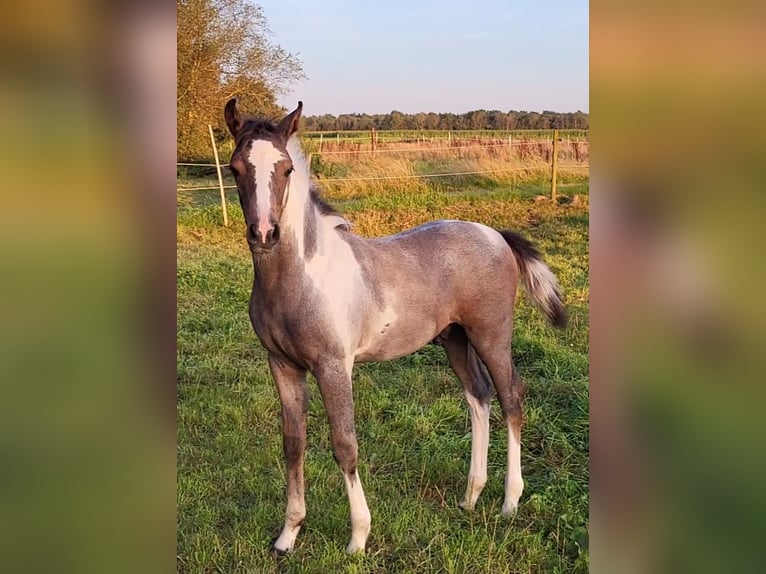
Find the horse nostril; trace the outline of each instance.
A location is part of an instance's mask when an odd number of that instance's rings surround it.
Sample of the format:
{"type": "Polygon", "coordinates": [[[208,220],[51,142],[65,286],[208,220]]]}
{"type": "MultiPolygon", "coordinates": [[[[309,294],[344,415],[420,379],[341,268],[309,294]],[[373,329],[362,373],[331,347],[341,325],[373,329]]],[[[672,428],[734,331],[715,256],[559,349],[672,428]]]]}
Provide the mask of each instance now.
{"type": "Polygon", "coordinates": [[[258,243],[259,233],[255,224],[252,224],[247,227],[246,233],[246,237],[249,243],[258,243]]]}
{"type": "Polygon", "coordinates": [[[274,224],[273,230],[271,232],[271,241],[275,243],[279,240],[280,236],[280,229],[278,224],[274,224]]]}

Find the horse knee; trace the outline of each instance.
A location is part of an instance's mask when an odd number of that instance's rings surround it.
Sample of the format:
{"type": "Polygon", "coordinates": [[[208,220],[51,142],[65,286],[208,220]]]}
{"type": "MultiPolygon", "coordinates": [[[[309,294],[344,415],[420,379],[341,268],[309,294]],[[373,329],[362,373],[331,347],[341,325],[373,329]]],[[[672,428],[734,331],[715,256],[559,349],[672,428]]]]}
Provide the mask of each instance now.
{"type": "Polygon", "coordinates": [[[356,437],[350,434],[333,435],[333,455],[336,462],[344,473],[348,475],[352,475],[356,472],[358,452],[358,447],[356,437]]]}

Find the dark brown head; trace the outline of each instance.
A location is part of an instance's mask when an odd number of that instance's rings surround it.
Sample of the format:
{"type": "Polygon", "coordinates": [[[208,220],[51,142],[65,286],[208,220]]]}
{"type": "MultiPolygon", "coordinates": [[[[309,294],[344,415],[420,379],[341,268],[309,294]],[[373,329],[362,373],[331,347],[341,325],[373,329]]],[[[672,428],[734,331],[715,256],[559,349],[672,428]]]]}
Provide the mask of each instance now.
{"type": "Polygon", "coordinates": [[[230,168],[236,180],[239,197],[247,228],[246,236],[251,250],[256,253],[268,253],[280,240],[280,219],[287,199],[289,179],[293,169],[293,163],[286,149],[289,138],[297,131],[303,103],[298,101],[298,107],[277,124],[267,120],[246,119],[241,116],[236,104],[236,99],[232,99],[226,104],[224,114],[227,125],[237,144],[230,160],[230,168]]]}

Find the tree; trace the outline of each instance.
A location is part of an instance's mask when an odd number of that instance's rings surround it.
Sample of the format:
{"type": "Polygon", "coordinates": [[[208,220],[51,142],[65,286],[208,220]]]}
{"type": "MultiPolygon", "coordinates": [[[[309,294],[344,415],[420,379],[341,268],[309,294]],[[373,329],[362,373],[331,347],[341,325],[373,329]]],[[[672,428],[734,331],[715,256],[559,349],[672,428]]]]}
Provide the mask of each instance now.
{"type": "Polygon", "coordinates": [[[177,0],[177,130],[178,158],[195,159],[210,156],[210,148],[207,131],[207,124],[223,129],[222,109],[229,97],[237,97],[240,101],[240,107],[250,112],[274,117],[284,111],[276,104],[276,96],[283,93],[295,81],[304,77],[300,61],[281,47],[270,42],[270,31],[261,7],[252,4],[247,0],[177,0]]]}
{"type": "Polygon", "coordinates": [[[520,113],[512,110],[511,110],[506,114],[505,129],[510,130],[517,129],[518,123],[518,118],[520,113]]]}
{"type": "Polygon", "coordinates": [[[403,113],[395,110],[388,115],[384,121],[384,129],[397,130],[405,128],[405,117],[403,113]]]}
{"type": "Polygon", "coordinates": [[[465,114],[466,122],[470,129],[477,130],[481,130],[485,129],[487,120],[487,115],[485,110],[476,110],[465,114]]]}
{"type": "Polygon", "coordinates": [[[501,130],[506,129],[506,115],[502,112],[498,110],[492,110],[488,112],[487,121],[487,129],[497,129],[501,130]]]}
{"type": "Polygon", "coordinates": [[[415,129],[421,130],[425,128],[427,123],[427,117],[426,113],[421,112],[414,115],[414,121],[415,129]]]}

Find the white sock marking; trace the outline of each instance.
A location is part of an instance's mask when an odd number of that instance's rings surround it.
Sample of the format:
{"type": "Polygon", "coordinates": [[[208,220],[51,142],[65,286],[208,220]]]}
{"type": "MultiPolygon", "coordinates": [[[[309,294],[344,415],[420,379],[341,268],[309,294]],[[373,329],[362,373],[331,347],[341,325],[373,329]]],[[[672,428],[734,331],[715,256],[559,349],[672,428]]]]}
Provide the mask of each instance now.
{"type": "Polygon", "coordinates": [[[508,434],[508,466],[505,485],[505,498],[501,513],[507,516],[514,513],[518,507],[518,503],[523,491],[524,485],[521,473],[521,451],[520,438],[514,431],[511,425],[510,421],[507,422],[508,434]]]}
{"type": "Polygon", "coordinates": [[[490,408],[489,404],[483,404],[469,392],[465,394],[469,407],[471,418],[472,436],[471,459],[466,492],[460,506],[468,510],[472,510],[487,481],[487,459],[489,439],[489,418],[490,408]]]}
{"type": "Polygon", "coordinates": [[[281,552],[292,552],[294,547],[295,541],[302,525],[302,521],[306,514],[304,503],[295,504],[293,508],[293,502],[289,500],[285,523],[282,532],[274,544],[275,549],[281,552]]]}
{"type": "Polygon", "coordinates": [[[367,538],[370,532],[371,518],[358,471],[352,481],[349,475],[344,474],[344,479],[346,486],[350,507],[351,531],[351,539],[346,549],[349,554],[359,551],[364,551],[367,538]]]}

